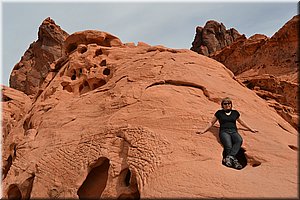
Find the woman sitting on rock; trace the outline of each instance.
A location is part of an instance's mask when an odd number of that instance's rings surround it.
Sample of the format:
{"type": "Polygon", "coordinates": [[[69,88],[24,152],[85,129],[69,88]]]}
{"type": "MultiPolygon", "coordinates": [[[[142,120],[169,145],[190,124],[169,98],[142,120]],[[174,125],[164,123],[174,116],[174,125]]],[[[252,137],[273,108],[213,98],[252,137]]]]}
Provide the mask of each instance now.
{"type": "Polygon", "coordinates": [[[219,137],[222,144],[224,148],[223,155],[223,162],[226,166],[230,167],[234,167],[236,169],[241,169],[242,165],[237,160],[236,156],[240,149],[242,144],[243,140],[239,133],[237,132],[236,121],[237,121],[252,132],[257,132],[257,130],[251,128],[241,119],[240,114],[237,110],[232,110],[232,102],[230,98],[226,97],[221,102],[222,109],[217,111],[211,121],[203,131],[198,131],[197,134],[203,134],[213,126],[218,119],[220,124],[219,137]]]}

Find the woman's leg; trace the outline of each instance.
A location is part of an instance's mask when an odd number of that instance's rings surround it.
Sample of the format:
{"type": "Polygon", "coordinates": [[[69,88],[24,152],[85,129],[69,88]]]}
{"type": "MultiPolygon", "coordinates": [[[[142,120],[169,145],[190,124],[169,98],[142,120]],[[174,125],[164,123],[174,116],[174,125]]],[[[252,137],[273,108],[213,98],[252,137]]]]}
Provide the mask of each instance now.
{"type": "Polygon", "coordinates": [[[229,155],[232,150],[232,141],[231,137],[227,132],[223,131],[221,131],[219,135],[219,137],[224,149],[223,156],[224,158],[229,155]]]}
{"type": "Polygon", "coordinates": [[[243,140],[239,133],[237,131],[233,131],[230,135],[231,135],[232,143],[232,147],[230,153],[229,151],[229,155],[231,155],[235,157],[239,151],[242,145],[243,140]]]}
{"type": "Polygon", "coordinates": [[[231,134],[232,142],[233,143],[232,148],[229,154],[231,159],[232,159],[232,163],[234,168],[238,169],[242,169],[242,165],[241,165],[236,157],[236,156],[240,149],[243,141],[242,138],[237,131],[236,132],[235,130],[230,133],[231,134]]]}

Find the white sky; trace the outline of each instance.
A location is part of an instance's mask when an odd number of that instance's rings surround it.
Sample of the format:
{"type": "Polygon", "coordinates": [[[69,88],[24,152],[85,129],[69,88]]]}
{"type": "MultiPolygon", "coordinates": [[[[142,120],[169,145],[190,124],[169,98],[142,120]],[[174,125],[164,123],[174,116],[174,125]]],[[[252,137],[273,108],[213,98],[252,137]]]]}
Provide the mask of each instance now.
{"type": "Polygon", "coordinates": [[[24,2],[18,1],[1,1],[2,12],[1,19],[2,36],[1,49],[1,71],[0,84],[8,85],[10,74],[14,65],[19,62],[22,56],[32,42],[37,40],[38,29],[40,25],[45,18],[50,17],[64,30],[70,34],[79,31],[90,29],[101,30],[112,34],[120,38],[123,43],[132,42],[136,44],[140,41],[145,42],[151,45],[163,45],[170,48],[190,48],[195,35],[195,29],[198,25],[203,27],[208,20],[215,20],[224,24],[228,30],[233,27],[241,33],[249,37],[256,33],[264,34],[270,37],[284,25],[289,20],[298,13],[297,6],[297,1],[248,1],[247,3],[242,1],[215,1],[211,2],[195,1],[155,1],[140,2],[134,1],[115,1],[111,3],[102,1],[98,1],[80,2],[75,0],[62,2],[54,0],[46,3],[39,1],[24,2]]]}

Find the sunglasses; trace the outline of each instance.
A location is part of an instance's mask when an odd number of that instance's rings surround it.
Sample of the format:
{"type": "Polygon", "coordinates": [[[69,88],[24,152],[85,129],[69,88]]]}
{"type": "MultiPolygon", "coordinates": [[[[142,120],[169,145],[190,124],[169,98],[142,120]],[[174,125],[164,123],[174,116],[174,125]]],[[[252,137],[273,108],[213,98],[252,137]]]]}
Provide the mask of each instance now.
{"type": "Polygon", "coordinates": [[[223,105],[231,105],[231,103],[223,103],[223,105]]]}

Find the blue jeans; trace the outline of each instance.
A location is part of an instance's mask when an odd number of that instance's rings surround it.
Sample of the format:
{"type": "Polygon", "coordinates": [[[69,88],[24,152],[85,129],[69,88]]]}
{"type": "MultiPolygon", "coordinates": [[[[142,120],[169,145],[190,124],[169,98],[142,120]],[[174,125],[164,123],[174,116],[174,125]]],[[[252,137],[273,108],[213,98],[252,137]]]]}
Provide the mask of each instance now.
{"type": "Polygon", "coordinates": [[[224,149],[223,154],[224,159],[227,156],[236,156],[240,149],[242,144],[243,140],[239,133],[234,129],[223,129],[225,130],[220,130],[219,137],[224,149]]]}

